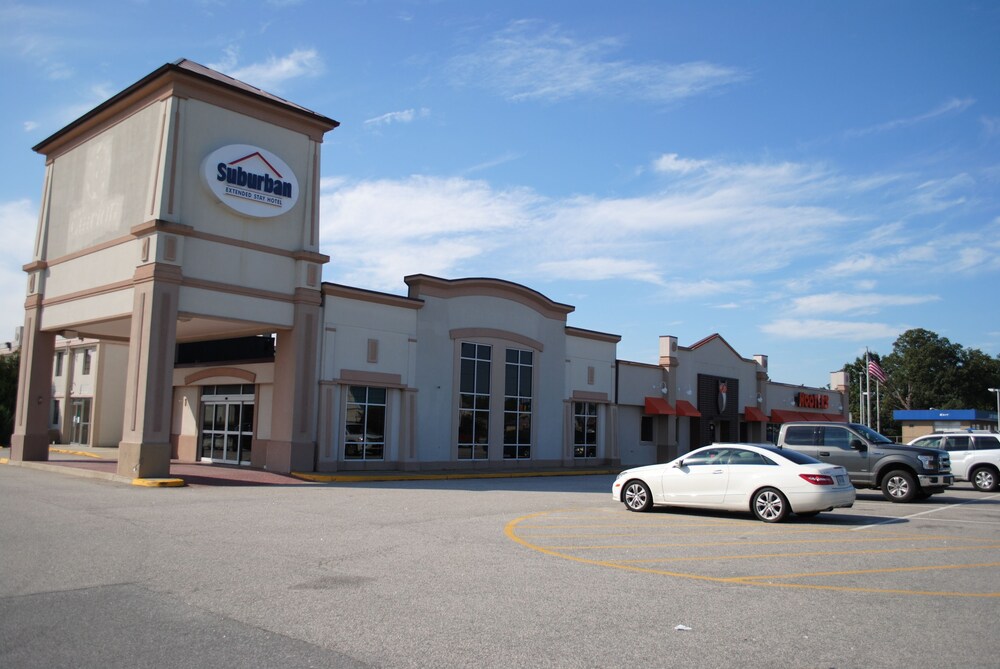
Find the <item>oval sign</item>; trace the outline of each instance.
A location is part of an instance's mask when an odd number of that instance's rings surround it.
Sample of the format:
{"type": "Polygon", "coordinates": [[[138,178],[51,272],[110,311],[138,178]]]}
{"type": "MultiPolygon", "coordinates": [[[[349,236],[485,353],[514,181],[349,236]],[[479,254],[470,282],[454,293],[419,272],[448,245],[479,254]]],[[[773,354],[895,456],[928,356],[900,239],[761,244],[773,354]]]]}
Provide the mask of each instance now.
{"type": "Polygon", "coordinates": [[[202,167],[203,175],[207,185],[220,201],[241,214],[261,218],[274,217],[287,212],[296,204],[299,193],[298,182],[290,167],[281,159],[269,151],[251,145],[233,144],[218,149],[207,156],[202,167]]]}

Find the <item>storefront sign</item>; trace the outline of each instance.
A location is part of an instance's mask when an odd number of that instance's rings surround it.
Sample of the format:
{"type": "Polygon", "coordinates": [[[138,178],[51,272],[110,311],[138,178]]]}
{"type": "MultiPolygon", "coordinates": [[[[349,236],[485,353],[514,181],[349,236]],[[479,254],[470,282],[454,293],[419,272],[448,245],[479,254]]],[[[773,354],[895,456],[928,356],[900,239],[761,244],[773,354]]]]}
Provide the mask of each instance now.
{"type": "Polygon", "coordinates": [[[825,409],[829,408],[829,396],[821,394],[810,394],[801,392],[796,394],[796,402],[797,406],[804,408],[821,409],[825,409]]]}
{"type": "Polygon", "coordinates": [[[224,204],[244,215],[261,218],[277,216],[289,211],[297,202],[299,191],[297,179],[289,166],[273,153],[251,145],[235,144],[223,147],[211,153],[205,160],[202,167],[203,176],[209,188],[224,204]]]}

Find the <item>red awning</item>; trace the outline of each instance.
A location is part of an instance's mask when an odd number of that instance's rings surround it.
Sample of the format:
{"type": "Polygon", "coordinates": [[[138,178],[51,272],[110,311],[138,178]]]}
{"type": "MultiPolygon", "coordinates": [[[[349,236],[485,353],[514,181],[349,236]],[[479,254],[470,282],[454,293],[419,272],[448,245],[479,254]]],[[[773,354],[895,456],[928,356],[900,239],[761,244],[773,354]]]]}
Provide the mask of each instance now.
{"type": "Polygon", "coordinates": [[[809,418],[800,413],[788,410],[771,409],[770,422],[775,423],[783,423],[797,421],[809,420],[809,418]]]}
{"type": "Polygon", "coordinates": [[[767,418],[762,411],[755,407],[749,406],[745,406],[744,411],[744,417],[746,422],[767,422],[767,418]]]}
{"type": "Polygon", "coordinates": [[[701,413],[690,402],[683,400],[678,400],[676,406],[677,414],[678,416],[697,417],[701,417],[701,413]]]}
{"type": "Polygon", "coordinates": [[[827,420],[833,422],[847,422],[847,417],[843,415],[837,414],[825,414],[827,420]]]}
{"type": "Polygon", "coordinates": [[[645,408],[644,413],[647,415],[674,415],[676,412],[666,399],[658,397],[645,397],[645,408]]]}

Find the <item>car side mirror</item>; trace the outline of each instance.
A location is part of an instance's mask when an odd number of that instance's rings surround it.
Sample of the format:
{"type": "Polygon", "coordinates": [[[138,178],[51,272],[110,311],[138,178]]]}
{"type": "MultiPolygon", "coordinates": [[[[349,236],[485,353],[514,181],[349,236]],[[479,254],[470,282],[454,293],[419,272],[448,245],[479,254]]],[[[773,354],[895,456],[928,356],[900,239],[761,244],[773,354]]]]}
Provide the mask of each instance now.
{"type": "Polygon", "coordinates": [[[684,462],[683,460],[679,460],[674,463],[673,467],[675,468],[679,468],[679,469],[684,467],[684,462]]]}
{"type": "Polygon", "coordinates": [[[853,439],[850,444],[852,450],[856,450],[862,452],[867,451],[868,448],[866,443],[859,439],[853,439]]]}

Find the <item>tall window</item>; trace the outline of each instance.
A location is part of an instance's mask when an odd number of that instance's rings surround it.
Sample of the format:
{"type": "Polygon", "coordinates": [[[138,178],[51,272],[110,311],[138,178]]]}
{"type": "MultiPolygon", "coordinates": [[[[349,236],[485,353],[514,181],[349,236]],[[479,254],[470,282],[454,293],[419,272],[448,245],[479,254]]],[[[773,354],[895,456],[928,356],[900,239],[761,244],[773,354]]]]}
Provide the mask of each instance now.
{"type": "Polygon", "coordinates": [[[576,402],[574,412],[574,458],[592,458],[597,456],[597,434],[598,430],[597,409],[597,404],[588,402],[576,402]]]}
{"type": "Polygon", "coordinates": [[[461,343],[458,445],[458,459],[488,459],[490,380],[492,347],[488,345],[469,343],[461,343]]]}
{"type": "Polygon", "coordinates": [[[93,350],[89,348],[82,350],[82,375],[89,375],[91,372],[92,356],[93,350]]]}
{"type": "Polygon", "coordinates": [[[532,373],[533,357],[531,351],[507,349],[506,354],[504,412],[504,437],[503,458],[508,459],[521,459],[530,458],[531,454],[532,373]]]}
{"type": "Polygon", "coordinates": [[[62,376],[63,372],[64,351],[58,351],[55,355],[55,376],[58,377],[62,376]]]}
{"type": "Polygon", "coordinates": [[[345,446],[344,458],[348,460],[380,460],[384,459],[385,441],[386,388],[359,386],[350,386],[347,403],[345,446]]]}

